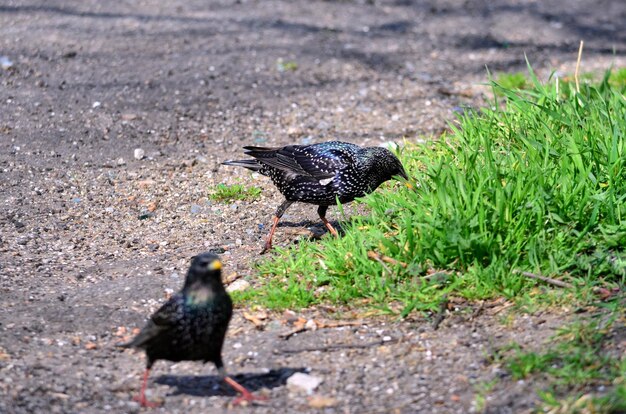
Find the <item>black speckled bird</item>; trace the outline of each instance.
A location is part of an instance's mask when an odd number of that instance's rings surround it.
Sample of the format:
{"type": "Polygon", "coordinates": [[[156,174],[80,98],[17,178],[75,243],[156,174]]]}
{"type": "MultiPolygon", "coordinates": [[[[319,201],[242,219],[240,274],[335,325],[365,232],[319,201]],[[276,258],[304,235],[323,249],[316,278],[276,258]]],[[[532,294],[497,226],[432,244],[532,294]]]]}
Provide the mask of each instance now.
{"type": "Polygon", "coordinates": [[[249,146],[244,147],[245,153],[255,159],[227,161],[223,165],[243,167],[270,177],[276,186],[286,199],[277,209],[262,254],[271,248],[273,235],[281,217],[292,203],[301,202],[319,205],[318,213],[322,221],[331,233],[336,236],[337,232],[325,217],[328,207],[337,203],[337,199],[342,203],[348,203],[373,191],[382,183],[396,176],[409,179],[399,159],[390,150],[380,147],[360,147],[354,144],[337,141],[332,141],[310,145],[293,145],[277,148],[269,148],[249,146]]]}
{"type": "Polygon", "coordinates": [[[145,350],[147,357],[147,365],[138,399],[141,406],[152,407],[156,405],[146,400],[145,391],[150,370],[155,362],[160,359],[173,361],[192,360],[200,360],[204,362],[213,362],[223,380],[243,395],[234,403],[244,400],[250,401],[263,399],[255,396],[227,375],[222,361],[221,352],[228,325],[232,315],[232,302],[221,281],[221,263],[216,255],[209,253],[204,253],[193,258],[182,290],[172,297],[158,310],[153,314],[147,324],[132,341],[117,346],[139,348],[145,350]]]}

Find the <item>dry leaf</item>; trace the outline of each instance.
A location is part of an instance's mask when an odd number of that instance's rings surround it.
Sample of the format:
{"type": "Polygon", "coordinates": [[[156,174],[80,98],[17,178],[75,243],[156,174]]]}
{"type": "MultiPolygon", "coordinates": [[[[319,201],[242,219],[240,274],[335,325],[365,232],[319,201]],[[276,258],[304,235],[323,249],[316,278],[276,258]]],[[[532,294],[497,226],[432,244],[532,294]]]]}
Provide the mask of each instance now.
{"type": "Polygon", "coordinates": [[[122,326],[121,326],[119,327],[118,327],[114,334],[114,336],[122,336],[126,335],[127,331],[126,327],[122,326]]]}
{"type": "Polygon", "coordinates": [[[262,330],[265,326],[265,325],[262,321],[267,315],[259,317],[259,315],[252,315],[247,312],[243,312],[243,317],[254,324],[256,328],[262,330]]]}
{"type": "Polygon", "coordinates": [[[155,182],[154,180],[148,179],[146,180],[141,180],[137,182],[138,186],[141,187],[146,188],[154,184],[155,182]]]}
{"type": "Polygon", "coordinates": [[[224,279],[223,283],[226,285],[233,283],[233,282],[241,277],[241,275],[236,273],[237,272],[234,272],[230,274],[225,278],[224,279]]]}
{"type": "Polygon", "coordinates": [[[313,408],[319,408],[317,409],[333,407],[337,404],[336,398],[319,395],[312,395],[308,400],[308,405],[313,408]]]}

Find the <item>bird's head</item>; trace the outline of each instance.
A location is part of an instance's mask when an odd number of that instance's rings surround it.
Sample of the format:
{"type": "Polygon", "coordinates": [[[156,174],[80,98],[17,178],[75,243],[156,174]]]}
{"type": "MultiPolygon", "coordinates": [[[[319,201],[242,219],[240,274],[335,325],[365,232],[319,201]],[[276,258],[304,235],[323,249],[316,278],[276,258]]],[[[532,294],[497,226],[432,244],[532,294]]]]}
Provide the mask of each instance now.
{"type": "Polygon", "coordinates": [[[393,179],[403,179],[407,182],[407,186],[409,186],[408,182],[409,177],[398,157],[386,148],[378,147],[370,147],[368,156],[372,172],[378,179],[377,186],[388,180],[393,179]]]}
{"type": "Polygon", "coordinates": [[[193,257],[192,262],[186,277],[184,290],[201,286],[208,286],[214,288],[223,288],[221,280],[221,272],[222,264],[217,255],[207,252],[193,257]]]}

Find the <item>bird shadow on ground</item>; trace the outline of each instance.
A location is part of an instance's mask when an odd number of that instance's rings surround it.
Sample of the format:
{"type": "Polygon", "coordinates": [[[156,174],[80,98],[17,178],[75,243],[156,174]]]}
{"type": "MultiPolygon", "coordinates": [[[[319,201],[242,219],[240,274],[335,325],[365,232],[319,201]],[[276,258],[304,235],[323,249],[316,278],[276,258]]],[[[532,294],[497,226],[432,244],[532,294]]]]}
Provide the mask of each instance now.
{"type": "MultiPolygon", "coordinates": [[[[277,227],[280,228],[300,228],[303,230],[308,230],[313,233],[312,238],[318,238],[329,232],[321,221],[304,220],[299,222],[284,221],[280,221],[277,227]]],[[[345,234],[339,221],[335,220],[331,220],[330,223],[337,231],[341,235],[345,234]]]]}
{"type": "MultiPolygon", "coordinates": [[[[182,375],[184,376],[168,375],[162,375],[153,382],[163,385],[168,385],[176,389],[169,395],[178,395],[182,394],[205,397],[218,396],[236,396],[238,393],[224,382],[220,377],[215,375],[198,376],[182,375]]],[[[285,385],[288,378],[292,375],[298,372],[306,372],[306,368],[280,368],[266,373],[258,374],[239,374],[231,376],[236,381],[250,391],[253,392],[263,388],[273,389],[285,385]]]]}

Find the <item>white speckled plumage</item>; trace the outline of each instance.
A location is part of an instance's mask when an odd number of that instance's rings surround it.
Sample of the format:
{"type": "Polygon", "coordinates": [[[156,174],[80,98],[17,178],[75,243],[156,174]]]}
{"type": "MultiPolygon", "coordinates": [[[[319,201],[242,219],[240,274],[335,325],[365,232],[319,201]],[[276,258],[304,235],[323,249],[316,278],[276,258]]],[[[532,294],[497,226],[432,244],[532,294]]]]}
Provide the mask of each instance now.
{"type": "Polygon", "coordinates": [[[294,145],[272,148],[245,146],[245,155],[251,155],[253,159],[223,162],[224,165],[241,166],[268,176],[287,200],[276,211],[274,223],[266,244],[266,249],[271,246],[271,237],[279,219],[292,202],[304,202],[320,206],[318,210],[321,219],[331,232],[336,233],[325,217],[328,206],[336,204],[338,199],[341,203],[348,203],[373,191],[381,184],[395,176],[408,178],[402,165],[396,156],[387,149],[379,147],[362,147],[349,143],[337,141],[331,141],[310,145],[294,145]]]}

